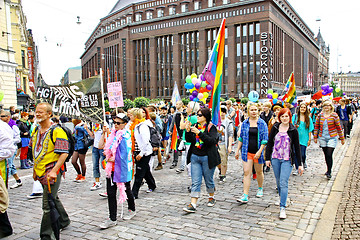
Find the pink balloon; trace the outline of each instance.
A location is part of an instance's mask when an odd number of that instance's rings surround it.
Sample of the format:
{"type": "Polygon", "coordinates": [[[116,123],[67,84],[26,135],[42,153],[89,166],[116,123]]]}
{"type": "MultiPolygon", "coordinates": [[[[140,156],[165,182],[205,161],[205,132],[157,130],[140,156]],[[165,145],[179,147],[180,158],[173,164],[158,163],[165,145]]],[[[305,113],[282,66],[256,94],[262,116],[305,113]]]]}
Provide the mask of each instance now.
{"type": "Polygon", "coordinates": [[[196,78],[192,78],[192,83],[195,85],[198,81],[198,79],[196,78]]]}
{"type": "Polygon", "coordinates": [[[203,97],[203,93],[199,93],[197,97],[201,100],[203,97]]]}

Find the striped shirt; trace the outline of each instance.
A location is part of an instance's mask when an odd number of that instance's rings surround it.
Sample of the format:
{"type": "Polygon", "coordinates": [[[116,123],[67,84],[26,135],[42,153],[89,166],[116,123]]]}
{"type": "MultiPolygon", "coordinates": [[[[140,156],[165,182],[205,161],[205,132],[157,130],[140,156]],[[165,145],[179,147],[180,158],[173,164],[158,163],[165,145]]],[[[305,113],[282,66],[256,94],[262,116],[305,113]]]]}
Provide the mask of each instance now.
{"type": "Polygon", "coordinates": [[[314,136],[314,139],[318,139],[317,138],[322,136],[323,128],[323,124],[326,118],[327,121],[329,134],[330,134],[330,137],[334,137],[339,136],[340,140],[342,140],[344,139],[344,135],[342,130],[339,117],[335,112],[331,113],[329,117],[327,118],[324,117],[324,113],[322,112],[317,116],[315,124],[314,136]]]}

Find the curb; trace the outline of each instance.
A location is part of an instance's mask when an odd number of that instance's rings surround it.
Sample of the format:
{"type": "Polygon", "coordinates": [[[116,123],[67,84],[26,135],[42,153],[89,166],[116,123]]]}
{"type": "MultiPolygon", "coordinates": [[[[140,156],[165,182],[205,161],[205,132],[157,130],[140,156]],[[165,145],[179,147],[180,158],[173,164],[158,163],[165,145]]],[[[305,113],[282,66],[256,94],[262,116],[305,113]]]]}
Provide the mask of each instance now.
{"type": "Polygon", "coordinates": [[[353,136],[352,136],[350,144],[347,150],[338,172],[330,192],[329,196],[320,216],[318,223],[312,236],[312,240],[318,240],[331,239],[333,230],[335,224],[337,212],[339,206],[342,199],[342,196],[349,170],[352,156],[355,150],[356,146],[357,139],[359,138],[359,125],[355,127],[353,136]]]}

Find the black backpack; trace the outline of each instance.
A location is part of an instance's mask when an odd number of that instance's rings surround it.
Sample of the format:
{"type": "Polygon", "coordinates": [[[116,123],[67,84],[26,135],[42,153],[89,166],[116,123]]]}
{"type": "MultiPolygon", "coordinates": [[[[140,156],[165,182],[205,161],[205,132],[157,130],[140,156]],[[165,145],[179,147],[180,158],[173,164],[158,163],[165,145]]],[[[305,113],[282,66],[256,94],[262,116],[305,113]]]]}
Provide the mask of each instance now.
{"type": "MultiPolygon", "coordinates": [[[[153,148],[159,148],[161,145],[161,136],[159,131],[155,128],[147,125],[149,129],[150,133],[150,143],[153,148]]],[[[140,135],[140,128],[138,128],[139,133],[140,135]]]]}

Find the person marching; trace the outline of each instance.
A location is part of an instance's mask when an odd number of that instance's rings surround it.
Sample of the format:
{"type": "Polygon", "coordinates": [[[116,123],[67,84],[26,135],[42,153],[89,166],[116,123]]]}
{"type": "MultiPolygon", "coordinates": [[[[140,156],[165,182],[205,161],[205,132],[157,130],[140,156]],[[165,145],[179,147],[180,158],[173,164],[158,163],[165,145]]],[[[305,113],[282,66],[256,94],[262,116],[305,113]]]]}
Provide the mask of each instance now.
{"type": "MultiPolygon", "coordinates": [[[[128,206],[128,214],[122,219],[129,220],[136,215],[134,197],[132,193],[130,183],[133,176],[133,168],[134,164],[131,151],[131,135],[128,129],[124,128],[129,121],[129,118],[123,113],[119,113],[113,118],[114,126],[109,137],[108,138],[105,145],[104,150],[105,155],[108,162],[106,168],[106,175],[107,173],[106,184],[108,197],[109,219],[99,225],[101,229],[105,229],[117,225],[117,209],[116,192],[119,187],[120,195],[123,194],[121,185],[118,183],[124,183],[128,206]]],[[[104,145],[105,134],[103,134],[98,145],[104,145]]],[[[107,127],[104,127],[104,133],[107,132],[107,127]]]]}
{"type": "Polygon", "coordinates": [[[339,116],[334,112],[334,107],[330,101],[325,101],[323,104],[323,109],[321,113],[317,116],[315,125],[314,136],[314,141],[316,144],[319,138],[319,143],[324,153],[327,167],[327,171],[325,174],[328,179],[331,179],[332,168],[333,162],[333,158],[332,156],[334,151],[337,144],[337,138],[340,138],[342,146],[345,142],[344,133],[341,127],[339,116]]]}
{"type": "Polygon", "coordinates": [[[266,149],[266,165],[268,166],[272,165],[276,181],[278,191],[280,198],[280,210],[279,219],[286,219],[286,212],[285,210],[288,193],[288,181],[291,174],[293,162],[297,160],[298,170],[300,175],[302,175],[304,170],[301,161],[301,154],[300,149],[299,136],[298,132],[296,128],[291,122],[291,113],[288,108],[284,108],[280,110],[278,116],[279,122],[276,122],[273,126],[270,133],[266,149]],[[296,157],[295,157],[292,149],[294,149],[296,157]]]}
{"type": "Polygon", "coordinates": [[[187,122],[185,129],[186,131],[185,135],[186,141],[191,143],[187,156],[187,163],[191,163],[191,178],[192,182],[191,191],[191,203],[186,207],[182,209],[189,213],[195,213],[197,201],[200,196],[202,179],[204,178],[208,194],[209,192],[209,197],[207,206],[212,208],[215,204],[215,200],[214,196],[215,188],[215,184],[213,178],[216,166],[221,163],[220,157],[216,145],[218,141],[218,135],[216,127],[211,122],[211,112],[209,108],[202,108],[197,113],[197,124],[192,127],[190,122],[187,122]]]}
{"type": "MultiPolygon", "coordinates": [[[[310,112],[305,102],[301,102],[298,108],[297,109],[297,113],[292,117],[292,121],[295,126],[297,129],[299,134],[299,138],[302,160],[303,165],[305,170],[307,168],[306,157],[306,152],[307,146],[310,146],[311,142],[311,134],[314,129],[313,123],[310,117],[310,112]]],[[[298,173],[298,167],[297,162],[299,161],[295,161],[295,168],[293,174],[293,175],[297,175],[298,173]]]]}
{"type": "Polygon", "coordinates": [[[243,184],[244,182],[243,189],[244,192],[242,198],[236,200],[239,202],[244,203],[248,203],[248,198],[249,190],[251,182],[251,176],[253,164],[256,171],[258,184],[258,189],[256,197],[263,197],[263,185],[264,177],[263,170],[264,158],[263,151],[267,143],[268,137],[268,131],[266,122],[259,117],[258,105],[255,103],[249,103],[247,107],[248,111],[249,118],[242,123],[238,146],[235,154],[235,158],[239,160],[239,152],[241,148],[241,157],[243,161],[244,177],[243,184]]]}

